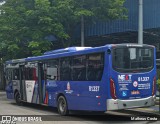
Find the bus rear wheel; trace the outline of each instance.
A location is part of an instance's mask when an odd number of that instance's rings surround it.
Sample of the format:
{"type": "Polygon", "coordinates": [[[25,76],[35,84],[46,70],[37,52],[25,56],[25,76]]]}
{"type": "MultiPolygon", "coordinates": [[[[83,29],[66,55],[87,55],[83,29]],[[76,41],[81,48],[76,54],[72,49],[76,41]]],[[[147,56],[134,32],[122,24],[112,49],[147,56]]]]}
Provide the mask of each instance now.
{"type": "Polygon", "coordinates": [[[20,97],[20,95],[17,91],[15,94],[15,97],[14,97],[17,105],[22,105],[22,103],[20,97]]]}
{"type": "Polygon", "coordinates": [[[57,106],[59,114],[63,116],[68,115],[69,114],[67,102],[64,96],[59,96],[58,99],[58,106],[57,106]]]}

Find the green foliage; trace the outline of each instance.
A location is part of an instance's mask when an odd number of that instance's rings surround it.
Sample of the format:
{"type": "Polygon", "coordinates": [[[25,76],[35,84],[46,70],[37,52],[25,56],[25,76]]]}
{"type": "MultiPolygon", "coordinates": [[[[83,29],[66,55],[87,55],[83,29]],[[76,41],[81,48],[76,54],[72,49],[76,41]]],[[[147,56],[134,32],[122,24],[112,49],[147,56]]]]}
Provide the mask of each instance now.
{"type": "Polygon", "coordinates": [[[46,41],[41,41],[39,42],[35,41],[31,41],[31,43],[30,41],[28,46],[30,50],[31,52],[32,50],[32,54],[38,56],[36,55],[41,55],[42,51],[47,51],[50,47],[50,42],[46,41]]]}
{"type": "Polygon", "coordinates": [[[120,18],[126,18],[126,10],[123,6],[125,0],[6,0],[6,3],[0,6],[0,12],[1,10],[0,19],[0,46],[1,56],[4,60],[8,59],[21,58],[34,55],[40,55],[45,51],[49,50],[53,47],[52,42],[46,40],[45,37],[49,35],[53,35],[66,47],[70,45],[73,39],[77,25],[79,25],[81,20],[80,21],[81,16],[84,16],[86,24],[94,21],[101,20],[108,20],[120,18]]]}
{"type": "Polygon", "coordinates": [[[66,42],[63,39],[62,41],[64,45],[65,46],[70,45],[69,41],[73,41],[73,37],[75,33],[74,34],[76,26],[81,24],[81,16],[84,16],[85,24],[91,24],[92,22],[99,21],[106,21],[114,19],[126,19],[127,16],[126,15],[127,11],[126,10],[123,6],[125,0],[53,0],[55,1],[51,4],[55,5],[55,9],[57,14],[57,18],[58,18],[60,23],[62,24],[64,28],[66,33],[69,35],[68,42],[66,42]]]}
{"type": "Polygon", "coordinates": [[[160,78],[160,69],[157,69],[157,76],[159,80],[160,78]]]}
{"type": "Polygon", "coordinates": [[[157,79],[158,89],[160,89],[160,69],[157,69],[157,75],[158,81],[157,79]]]}
{"type": "Polygon", "coordinates": [[[160,88],[160,79],[158,79],[157,81],[158,87],[159,90],[160,88]]]}

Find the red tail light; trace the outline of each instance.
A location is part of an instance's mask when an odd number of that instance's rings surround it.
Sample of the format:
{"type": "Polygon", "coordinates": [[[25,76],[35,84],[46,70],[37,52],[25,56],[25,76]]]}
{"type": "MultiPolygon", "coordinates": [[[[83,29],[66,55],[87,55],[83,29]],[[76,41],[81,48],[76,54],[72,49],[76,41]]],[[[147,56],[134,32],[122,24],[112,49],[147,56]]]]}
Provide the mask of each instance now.
{"type": "Polygon", "coordinates": [[[115,86],[113,79],[110,79],[110,90],[111,96],[113,99],[117,99],[115,86]]]}
{"type": "Polygon", "coordinates": [[[151,85],[153,85],[152,90],[152,96],[155,95],[156,82],[156,75],[153,80],[153,84],[151,85]]]}

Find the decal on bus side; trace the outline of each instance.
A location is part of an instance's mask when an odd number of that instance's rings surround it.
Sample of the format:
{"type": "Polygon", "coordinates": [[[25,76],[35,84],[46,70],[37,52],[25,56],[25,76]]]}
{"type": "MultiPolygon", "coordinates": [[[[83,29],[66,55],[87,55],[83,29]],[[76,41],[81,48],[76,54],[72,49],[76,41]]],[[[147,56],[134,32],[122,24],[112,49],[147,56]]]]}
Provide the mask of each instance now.
{"type": "Polygon", "coordinates": [[[149,81],[149,77],[138,77],[138,81],[149,81]]]}
{"type": "Polygon", "coordinates": [[[140,84],[138,85],[138,89],[150,89],[150,83],[146,83],[144,84],[140,84]]]}
{"type": "Polygon", "coordinates": [[[30,103],[32,102],[32,98],[34,89],[35,81],[25,81],[26,89],[27,102],[31,102],[30,103]]]}
{"type": "Polygon", "coordinates": [[[118,80],[119,82],[128,81],[126,82],[131,81],[132,81],[131,77],[133,76],[131,75],[118,75],[118,80]]]}
{"type": "MultiPolygon", "coordinates": [[[[132,75],[128,74],[125,75],[121,74],[123,75],[118,75],[118,76],[119,90],[122,91],[130,90],[128,88],[128,86],[131,82],[132,84],[132,75]]],[[[123,94],[125,94],[123,91],[122,96],[126,96],[123,94]]],[[[126,92],[126,94],[127,94],[127,93],[126,92]]]]}
{"type": "Polygon", "coordinates": [[[135,91],[134,89],[132,92],[131,90],[131,95],[137,95],[141,93],[137,90],[135,91]]]}
{"type": "Polygon", "coordinates": [[[122,91],[122,96],[125,96],[123,97],[127,96],[127,91],[122,91]]]}
{"type": "Polygon", "coordinates": [[[100,86],[89,86],[89,91],[98,92],[99,92],[100,86]]]}
{"type": "Polygon", "coordinates": [[[133,84],[134,87],[137,87],[138,86],[138,82],[136,81],[134,81],[133,84]]]}
{"type": "Polygon", "coordinates": [[[71,87],[69,81],[67,84],[67,90],[65,90],[65,92],[70,94],[74,91],[70,89],[72,88],[71,87]]]}

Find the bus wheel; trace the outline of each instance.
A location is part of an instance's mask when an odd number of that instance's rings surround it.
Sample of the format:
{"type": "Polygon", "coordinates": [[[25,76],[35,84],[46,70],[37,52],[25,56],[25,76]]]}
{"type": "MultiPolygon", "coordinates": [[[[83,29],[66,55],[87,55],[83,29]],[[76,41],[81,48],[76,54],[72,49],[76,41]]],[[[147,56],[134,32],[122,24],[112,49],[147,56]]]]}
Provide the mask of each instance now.
{"type": "Polygon", "coordinates": [[[20,100],[20,95],[17,91],[17,93],[15,93],[15,100],[17,105],[22,105],[21,98],[20,100]]]}
{"type": "Polygon", "coordinates": [[[60,115],[64,116],[69,114],[67,102],[64,96],[59,96],[58,99],[58,111],[60,115]]]}

